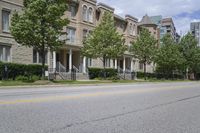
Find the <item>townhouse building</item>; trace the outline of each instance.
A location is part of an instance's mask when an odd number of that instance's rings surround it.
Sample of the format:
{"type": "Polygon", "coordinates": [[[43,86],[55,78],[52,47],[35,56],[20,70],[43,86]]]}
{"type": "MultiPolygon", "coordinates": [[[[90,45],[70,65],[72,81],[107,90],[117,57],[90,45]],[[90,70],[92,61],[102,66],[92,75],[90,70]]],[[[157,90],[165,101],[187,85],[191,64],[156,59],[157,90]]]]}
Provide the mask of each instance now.
{"type": "MultiPolygon", "coordinates": [[[[65,13],[63,17],[67,18],[71,21],[68,25],[63,28],[63,32],[67,34],[61,37],[66,38],[66,43],[59,50],[52,52],[46,51],[46,63],[52,71],[60,72],[60,77],[63,79],[70,73],[72,69],[76,69],[79,73],[83,74],[87,74],[87,67],[103,67],[103,62],[99,59],[95,59],[87,58],[82,56],[80,51],[83,46],[83,41],[94,29],[100,22],[104,12],[109,10],[113,15],[115,21],[115,25],[119,33],[122,34],[125,40],[125,45],[130,46],[132,41],[136,40],[141,27],[145,27],[150,30],[151,34],[159,41],[159,29],[157,25],[151,22],[150,18],[146,15],[139,23],[138,19],[130,15],[125,15],[125,18],[119,16],[114,13],[115,9],[103,3],[99,3],[95,0],[70,0],[68,9],[65,13]]],[[[9,27],[12,15],[15,10],[20,11],[23,6],[23,0],[0,0],[0,19],[3,19],[0,22],[0,61],[19,63],[30,64],[34,64],[41,63],[41,55],[37,51],[32,48],[28,48],[16,43],[11,35],[10,36],[9,27]]],[[[143,64],[139,63],[138,59],[134,59],[132,54],[128,51],[126,51],[123,56],[115,60],[107,59],[106,64],[106,68],[114,68],[124,72],[143,71],[143,64]]],[[[154,64],[148,64],[147,69],[148,72],[153,72],[154,68],[154,64]]]]}
{"type": "Polygon", "coordinates": [[[0,61],[8,62],[21,63],[28,64],[32,63],[32,48],[30,48],[24,47],[19,44],[17,44],[15,40],[13,38],[10,33],[9,27],[11,23],[11,19],[12,15],[15,11],[20,11],[23,6],[23,0],[0,0],[0,61]]]}

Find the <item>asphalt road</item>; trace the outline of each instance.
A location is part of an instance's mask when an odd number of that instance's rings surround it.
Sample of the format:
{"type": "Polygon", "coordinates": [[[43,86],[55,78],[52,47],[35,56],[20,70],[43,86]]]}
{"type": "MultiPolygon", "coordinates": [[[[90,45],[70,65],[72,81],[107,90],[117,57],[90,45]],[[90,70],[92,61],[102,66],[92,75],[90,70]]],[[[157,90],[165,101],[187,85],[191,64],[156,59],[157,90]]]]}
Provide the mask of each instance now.
{"type": "Polygon", "coordinates": [[[4,89],[0,89],[0,133],[200,133],[200,82],[183,82],[181,83],[151,83],[129,84],[124,85],[120,84],[95,86],[71,87],[50,87],[42,88],[4,89]]]}

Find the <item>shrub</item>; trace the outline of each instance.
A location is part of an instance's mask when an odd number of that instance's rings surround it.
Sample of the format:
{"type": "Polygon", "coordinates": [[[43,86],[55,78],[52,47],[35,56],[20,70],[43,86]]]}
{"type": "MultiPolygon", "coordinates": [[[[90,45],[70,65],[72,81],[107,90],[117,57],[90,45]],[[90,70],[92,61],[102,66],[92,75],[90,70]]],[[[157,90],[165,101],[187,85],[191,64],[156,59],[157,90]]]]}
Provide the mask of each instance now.
{"type": "Polygon", "coordinates": [[[115,69],[110,68],[106,68],[105,70],[102,68],[91,68],[87,69],[89,70],[89,75],[90,79],[96,79],[94,78],[99,79],[104,79],[104,72],[105,72],[107,80],[108,79],[116,79],[117,77],[117,70],[115,69]]]}
{"type": "Polygon", "coordinates": [[[18,81],[28,81],[30,79],[28,77],[24,76],[17,76],[16,79],[18,81]]]}
{"type": "MultiPolygon", "coordinates": [[[[41,77],[42,71],[42,65],[38,65],[32,64],[28,65],[24,64],[6,63],[4,63],[0,62],[0,76],[1,80],[2,78],[5,74],[4,70],[4,66],[6,65],[8,69],[7,74],[8,79],[12,79],[14,80],[17,78],[15,77],[22,76],[28,77],[29,80],[33,75],[40,77],[41,77]]],[[[47,66],[45,66],[46,71],[47,70],[47,66]]]]}
{"type": "MultiPolygon", "coordinates": [[[[166,73],[168,74],[162,73],[154,72],[156,73],[146,73],[146,77],[150,79],[184,79],[184,74],[180,74],[182,73],[178,74],[174,74],[166,73]]],[[[137,72],[137,78],[144,78],[144,72],[137,72]]]]}
{"type": "Polygon", "coordinates": [[[40,77],[36,75],[33,75],[31,78],[31,80],[36,81],[40,80],[40,77]]]}

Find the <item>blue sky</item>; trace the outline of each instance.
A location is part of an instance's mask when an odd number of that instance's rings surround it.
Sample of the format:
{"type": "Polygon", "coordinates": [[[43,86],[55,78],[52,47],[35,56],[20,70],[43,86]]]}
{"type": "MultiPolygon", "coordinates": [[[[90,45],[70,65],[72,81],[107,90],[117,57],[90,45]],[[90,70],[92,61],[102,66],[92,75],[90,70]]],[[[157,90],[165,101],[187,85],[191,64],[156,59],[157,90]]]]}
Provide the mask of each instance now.
{"type": "Polygon", "coordinates": [[[193,22],[200,21],[200,0],[98,0],[98,2],[102,2],[111,6],[115,8],[115,13],[123,17],[125,14],[129,14],[140,19],[141,19],[143,15],[147,14],[150,16],[157,15],[161,15],[164,17],[172,17],[174,21],[176,27],[179,34],[181,33],[183,34],[187,33],[190,27],[190,23],[193,22]]]}

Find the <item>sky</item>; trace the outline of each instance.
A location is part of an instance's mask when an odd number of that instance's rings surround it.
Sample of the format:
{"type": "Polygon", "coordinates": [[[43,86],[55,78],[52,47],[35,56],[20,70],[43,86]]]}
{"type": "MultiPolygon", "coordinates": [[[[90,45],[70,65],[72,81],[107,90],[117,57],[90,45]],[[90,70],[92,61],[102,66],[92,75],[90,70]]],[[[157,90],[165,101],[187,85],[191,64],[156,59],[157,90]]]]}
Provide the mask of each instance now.
{"type": "Polygon", "coordinates": [[[186,34],[189,31],[191,22],[195,22],[200,21],[200,0],[98,0],[96,1],[101,2],[115,8],[115,13],[123,17],[126,15],[124,14],[129,14],[141,20],[142,16],[146,14],[150,16],[161,15],[164,17],[162,18],[168,17],[172,17],[174,21],[177,32],[178,33],[182,35],[186,34]]]}

